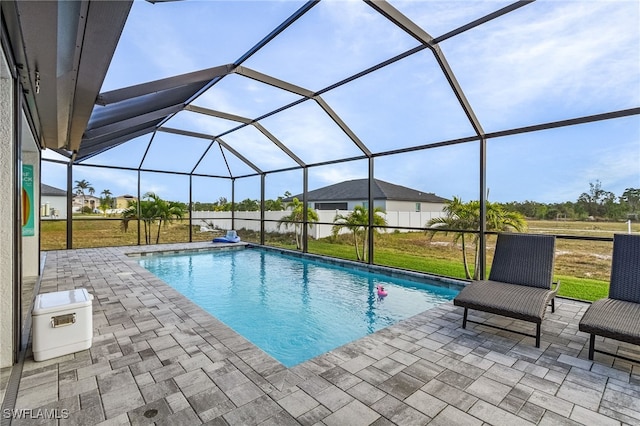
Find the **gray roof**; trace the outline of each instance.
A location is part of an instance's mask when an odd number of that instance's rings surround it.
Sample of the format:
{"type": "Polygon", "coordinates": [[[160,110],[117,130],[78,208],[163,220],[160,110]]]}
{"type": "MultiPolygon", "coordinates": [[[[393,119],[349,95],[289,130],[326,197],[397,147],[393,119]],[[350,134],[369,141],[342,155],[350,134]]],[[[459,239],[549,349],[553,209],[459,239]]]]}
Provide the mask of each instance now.
{"type": "Polygon", "coordinates": [[[46,196],[62,196],[66,197],[67,194],[65,190],[60,189],[43,183],[41,183],[41,195],[46,196]]]}
{"type": "MultiPolygon", "coordinates": [[[[358,179],[342,182],[321,188],[308,192],[307,201],[339,201],[362,200],[368,199],[368,179],[358,179]]],[[[426,192],[406,187],[375,179],[373,183],[373,200],[411,201],[418,202],[443,203],[449,200],[430,192],[426,192]]],[[[295,198],[302,200],[302,193],[282,200],[287,202],[295,198]]]]}

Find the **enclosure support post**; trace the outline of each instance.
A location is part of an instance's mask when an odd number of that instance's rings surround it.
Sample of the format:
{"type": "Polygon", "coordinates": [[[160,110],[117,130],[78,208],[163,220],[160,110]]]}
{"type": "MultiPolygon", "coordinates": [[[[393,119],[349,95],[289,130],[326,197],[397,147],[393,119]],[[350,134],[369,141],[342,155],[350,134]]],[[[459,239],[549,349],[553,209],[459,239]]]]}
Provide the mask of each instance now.
{"type": "Polygon", "coordinates": [[[263,245],[265,244],[265,235],[264,237],[265,229],[265,188],[266,174],[262,172],[261,177],[261,191],[260,214],[260,244],[263,245]]]}
{"type": "Polygon", "coordinates": [[[232,178],[231,181],[231,229],[236,229],[235,224],[235,207],[236,209],[235,202],[235,178],[232,178]]]}
{"type": "Polygon", "coordinates": [[[72,203],[73,197],[72,193],[73,185],[73,161],[74,160],[70,159],[67,165],[67,193],[66,208],[67,212],[66,225],[66,245],[67,249],[72,249],[73,227],[73,218],[72,203]]]}
{"type": "Polygon", "coordinates": [[[486,207],[487,199],[486,168],[486,146],[487,142],[485,137],[482,137],[479,142],[480,144],[480,177],[479,175],[480,191],[479,198],[480,202],[479,223],[480,227],[479,232],[479,237],[478,241],[479,247],[478,255],[480,256],[479,263],[479,271],[478,278],[481,280],[485,279],[486,275],[486,224],[486,207]]]}
{"type": "Polygon", "coordinates": [[[303,253],[308,253],[308,168],[306,165],[303,169],[303,198],[302,202],[303,206],[302,241],[302,249],[303,253]]]}
{"type": "Polygon", "coordinates": [[[373,265],[374,259],[374,240],[375,230],[373,226],[375,222],[374,221],[375,208],[374,205],[374,187],[375,183],[374,172],[374,158],[369,156],[368,163],[369,174],[368,177],[368,229],[367,227],[368,237],[368,263],[373,265]]]}
{"type": "Polygon", "coordinates": [[[138,245],[141,245],[141,202],[142,204],[141,195],[141,175],[140,168],[138,168],[137,173],[137,214],[136,214],[138,219],[137,222],[138,245]]]}
{"type": "Polygon", "coordinates": [[[193,175],[189,173],[189,229],[189,242],[193,242],[193,219],[192,221],[193,213],[193,175]]]}

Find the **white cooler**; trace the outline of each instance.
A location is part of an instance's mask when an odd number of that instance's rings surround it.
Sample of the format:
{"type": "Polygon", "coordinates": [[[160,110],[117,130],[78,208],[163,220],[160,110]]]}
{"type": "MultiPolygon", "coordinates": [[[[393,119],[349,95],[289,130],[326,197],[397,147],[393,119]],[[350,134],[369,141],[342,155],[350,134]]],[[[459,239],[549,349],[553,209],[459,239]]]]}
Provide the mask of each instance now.
{"type": "Polygon", "coordinates": [[[36,296],[35,303],[32,313],[33,333],[33,341],[32,348],[35,361],[41,361],[91,348],[93,334],[92,315],[92,297],[85,288],[40,294],[36,296]]]}

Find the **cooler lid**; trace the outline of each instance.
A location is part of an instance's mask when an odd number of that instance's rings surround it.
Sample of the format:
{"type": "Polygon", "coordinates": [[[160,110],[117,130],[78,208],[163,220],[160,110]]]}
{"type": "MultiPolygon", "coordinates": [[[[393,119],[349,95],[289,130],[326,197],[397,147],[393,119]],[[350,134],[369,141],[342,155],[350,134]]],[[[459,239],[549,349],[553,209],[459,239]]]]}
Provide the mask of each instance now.
{"type": "Polygon", "coordinates": [[[36,298],[33,310],[33,315],[38,315],[47,314],[64,310],[75,309],[91,305],[92,301],[92,297],[84,287],[79,289],[39,294],[36,298]]]}

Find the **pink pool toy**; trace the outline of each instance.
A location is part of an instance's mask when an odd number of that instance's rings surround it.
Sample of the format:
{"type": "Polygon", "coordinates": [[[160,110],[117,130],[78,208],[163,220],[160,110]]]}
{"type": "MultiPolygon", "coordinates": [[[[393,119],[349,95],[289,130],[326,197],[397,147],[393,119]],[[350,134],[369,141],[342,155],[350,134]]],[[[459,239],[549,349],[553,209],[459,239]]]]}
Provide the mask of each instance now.
{"type": "Polygon", "coordinates": [[[386,297],[388,294],[388,293],[384,288],[384,286],[380,285],[379,285],[375,288],[377,288],[377,295],[382,298],[382,297],[386,297]]]}

